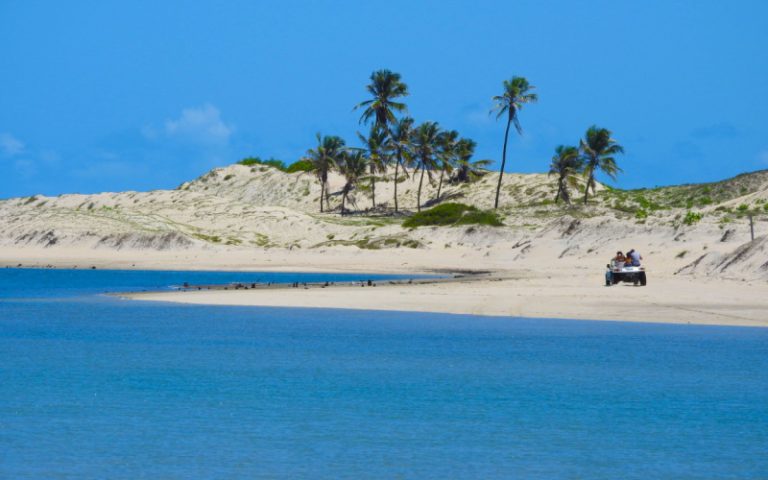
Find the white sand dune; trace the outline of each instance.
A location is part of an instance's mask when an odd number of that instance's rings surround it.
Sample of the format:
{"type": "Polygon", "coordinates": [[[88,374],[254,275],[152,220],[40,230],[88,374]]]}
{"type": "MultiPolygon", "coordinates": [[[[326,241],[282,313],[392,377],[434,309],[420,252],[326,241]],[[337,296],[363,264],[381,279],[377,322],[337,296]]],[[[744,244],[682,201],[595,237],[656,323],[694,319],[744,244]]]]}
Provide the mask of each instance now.
{"type": "MultiPolygon", "coordinates": [[[[401,218],[380,214],[392,205],[392,171],[375,183],[378,209],[365,216],[318,212],[320,188],[313,176],[303,173],[287,174],[269,167],[235,165],[215,170],[174,190],[17,198],[0,202],[0,265],[136,268],[275,270],[283,269],[376,272],[421,272],[439,270],[489,270],[494,278],[478,282],[383,288],[373,295],[367,290],[294,293],[226,292],[180,294],[172,298],[191,302],[376,308],[572,318],[619,319],[738,324],[765,324],[768,320],[768,222],[765,215],[756,217],[756,240],[750,241],[748,222],[740,207],[760,212],[768,198],[768,173],[759,172],[711,186],[687,186],[641,192],[603,190],[588,207],[553,205],[554,180],[542,174],[506,174],[501,204],[504,227],[475,226],[403,228],[401,218]],[[616,250],[639,249],[649,271],[648,288],[602,287],[604,266],[616,250]],[[688,211],[703,215],[699,221],[683,222],[688,211]]],[[[440,201],[458,201],[486,208],[492,204],[496,174],[489,174],[477,183],[453,185],[444,182],[440,201]]],[[[415,211],[418,179],[411,177],[398,184],[401,209],[415,211]]],[[[362,211],[372,206],[370,185],[362,185],[350,197],[352,207],[362,211]]],[[[342,178],[331,176],[331,207],[338,209],[342,178]]],[[[422,202],[434,201],[438,186],[425,181],[422,202]]],[[[171,299],[165,294],[152,298],[171,299]]]]}

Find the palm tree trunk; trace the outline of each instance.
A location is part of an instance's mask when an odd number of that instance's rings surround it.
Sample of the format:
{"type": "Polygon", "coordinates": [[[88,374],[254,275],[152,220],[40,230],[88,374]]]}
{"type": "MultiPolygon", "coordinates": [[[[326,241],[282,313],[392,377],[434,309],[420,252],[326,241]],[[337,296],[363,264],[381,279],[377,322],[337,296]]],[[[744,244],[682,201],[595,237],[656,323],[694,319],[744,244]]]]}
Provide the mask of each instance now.
{"type": "Polygon", "coordinates": [[[321,181],[321,186],[320,205],[320,213],[323,213],[324,211],[323,205],[323,201],[325,193],[325,183],[321,181]]]}
{"type": "Polygon", "coordinates": [[[562,190],[562,182],[561,179],[558,183],[558,188],[555,199],[555,203],[557,204],[561,194],[562,190]]]}
{"type": "Polygon", "coordinates": [[[594,167],[593,167],[588,170],[590,171],[589,172],[588,179],[585,186],[585,193],[583,201],[584,205],[587,205],[588,196],[589,192],[590,185],[593,183],[594,179],[594,167]]]}
{"type": "Polygon", "coordinates": [[[420,212],[421,210],[421,200],[420,202],[424,173],[426,169],[423,163],[421,172],[420,179],[417,196],[417,211],[420,212]]]}
{"type": "Polygon", "coordinates": [[[443,167],[442,171],[441,169],[441,174],[438,188],[437,195],[437,200],[439,200],[440,199],[441,189],[443,181],[443,177],[445,172],[445,167],[443,167]]]}
{"type": "Polygon", "coordinates": [[[343,195],[342,198],[341,209],[340,214],[343,216],[345,213],[345,206],[347,195],[347,189],[345,184],[343,195]]]}
{"type": "Polygon", "coordinates": [[[494,209],[498,209],[500,190],[502,183],[502,178],[505,166],[506,160],[506,154],[509,130],[511,125],[511,119],[513,118],[509,117],[505,132],[505,138],[503,146],[503,151],[502,162],[501,167],[499,172],[499,176],[494,205],[494,209]]]}
{"type": "Polygon", "coordinates": [[[372,174],[371,179],[372,201],[372,208],[374,209],[376,208],[375,197],[375,178],[372,174]]]}
{"type": "Polygon", "coordinates": [[[394,182],[395,182],[394,187],[394,197],[395,213],[399,212],[398,211],[398,199],[397,195],[398,179],[398,174],[400,162],[400,156],[398,153],[398,157],[396,161],[395,173],[394,182]]]}

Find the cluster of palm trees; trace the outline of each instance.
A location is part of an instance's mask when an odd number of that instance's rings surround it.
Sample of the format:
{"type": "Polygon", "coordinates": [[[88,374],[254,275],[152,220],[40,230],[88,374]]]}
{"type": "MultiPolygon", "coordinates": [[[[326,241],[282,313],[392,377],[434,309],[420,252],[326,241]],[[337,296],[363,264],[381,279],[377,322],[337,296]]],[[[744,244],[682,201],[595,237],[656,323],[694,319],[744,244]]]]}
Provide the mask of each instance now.
{"type": "MultiPolygon", "coordinates": [[[[421,196],[425,175],[430,183],[437,182],[436,202],[441,198],[444,181],[455,183],[473,181],[486,173],[491,160],[472,160],[476,143],[470,139],[460,137],[456,130],[442,130],[438,123],[430,121],[415,125],[414,119],[406,115],[408,107],[402,101],[409,93],[399,74],[384,69],[372,72],[367,89],[371,97],[354,107],[363,111],[359,123],[370,125],[368,136],[357,133],[363,147],[349,147],[341,137],[317,135],[317,146],[306,153],[321,187],[320,212],[329,210],[328,176],[331,171],[336,170],[346,179],[342,189],[341,214],[345,213],[349,193],[362,182],[369,181],[373,208],[376,209],[376,182],[378,177],[394,165],[394,211],[399,212],[398,183],[411,175],[418,175],[417,211],[423,206],[421,196]]],[[[590,190],[595,191],[595,174],[600,170],[612,178],[620,171],[615,160],[615,155],[624,151],[612,138],[609,130],[594,126],[589,128],[578,147],[558,146],[550,168],[550,175],[557,175],[557,192],[555,203],[561,199],[570,204],[569,186],[575,185],[579,174],[585,178],[584,201],[586,205],[590,190]]],[[[531,91],[535,89],[524,77],[515,76],[503,83],[503,94],[493,97],[496,119],[507,118],[499,176],[495,193],[494,208],[498,208],[503,176],[506,165],[508,140],[511,126],[522,135],[519,113],[525,105],[537,102],[539,97],[531,91]]]]}
{"type": "Polygon", "coordinates": [[[578,147],[561,145],[555,149],[555,154],[552,158],[549,175],[557,175],[557,192],[555,198],[555,204],[561,199],[569,205],[571,201],[569,186],[575,186],[578,182],[579,177],[585,178],[583,202],[586,206],[590,190],[594,193],[596,185],[595,178],[595,172],[601,171],[613,179],[621,171],[616,162],[615,155],[623,152],[623,147],[612,138],[609,130],[592,125],[587,131],[584,138],[580,142],[578,147]]]}
{"type": "MultiPolygon", "coordinates": [[[[623,152],[623,147],[616,143],[608,129],[592,126],[587,130],[584,139],[580,140],[578,147],[561,145],[556,148],[549,171],[549,175],[557,175],[557,192],[555,198],[555,204],[562,198],[565,203],[570,204],[570,194],[569,187],[577,184],[579,175],[586,178],[583,201],[586,206],[590,190],[594,193],[596,185],[595,178],[596,171],[601,171],[613,179],[622,170],[617,166],[615,155],[623,152]]],[[[518,114],[525,104],[538,102],[538,96],[531,91],[536,87],[529,84],[527,78],[515,76],[503,83],[504,91],[502,95],[492,97],[495,104],[493,111],[497,112],[497,120],[506,114],[507,121],[502,152],[502,158],[495,198],[494,208],[498,208],[503,174],[506,163],[506,153],[510,126],[514,125],[517,132],[523,134],[518,114]]]]}
{"type": "Polygon", "coordinates": [[[307,159],[312,163],[314,173],[321,185],[320,212],[329,211],[328,175],[335,170],[346,179],[341,192],[341,214],[345,213],[348,195],[360,182],[369,181],[372,204],[376,209],[376,180],[394,166],[394,211],[399,212],[398,195],[398,183],[412,175],[418,175],[417,210],[421,210],[422,204],[421,197],[425,175],[429,182],[437,182],[437,201],[441,198],[443,184],[447,181],[456,183],[473,181],[485,173],[490,160],[472,160],[476,144],[473,140],[461,137],[456,130],[442,130],[438,123],[429,121],[416,125],[413,119],[406,115],[407,106],[399,100],[408,95],[407,85],[403,83],[399,74],[386,70],[379,70],[372,73],[367,89],[372,98],[358,104],[354,109],[362,109],[360,123],[371,125],[367,135],[358,134],[362,147],[350,147],[341,137],[317,135],[317,146],[307,152],[307,159]]]}

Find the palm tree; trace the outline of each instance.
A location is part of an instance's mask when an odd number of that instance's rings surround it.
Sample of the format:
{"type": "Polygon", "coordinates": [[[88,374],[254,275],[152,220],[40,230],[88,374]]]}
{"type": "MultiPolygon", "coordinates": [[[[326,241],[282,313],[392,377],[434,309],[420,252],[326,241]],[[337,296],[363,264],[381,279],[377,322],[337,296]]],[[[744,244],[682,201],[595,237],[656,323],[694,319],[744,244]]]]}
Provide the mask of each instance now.
{"type": "Polygon", "coordinates": [[[492,163],[491,160],[484,159],[482,160],[471,160],[477,143],[470,139],[461,138],[456,144],[457,162],[457,166],[451,178],[451,183],[468,183],[475,180],[488,173],[487,167],[492,163]]]}
{"type": "Polygon", "coordinates": [[[414,155],[417,162],[417,170],[421,170],[417,196],[417,211],[421,211],[421,193],[425,171],[434,169],[436,165],[436,160],[435,156],[438,145],[440,130],[437,122],[424,122],[417,127],[413,132],[412,137],[412,142],[414,150],[414,155]]]}
{"type": "Polygon", "coordinates": [[[372,205],[374,209],[376,208],[375,197],[375,182],[377,173],[385,173],[390,160],[388,152],[388,144],[389,138],[384,129],[376,125],[371,128],[368,138],[358,133],[358,137],[363,144],[368,160],[368,164],[370,171],[370,179],[372,199],[372,205]]]}
{"type": "Polygon", "coordinates": [[[557,193],[555,199],[556,204],[561,197],[570,206],[570,194],[568,188],[569,184],[574,184],[576,179],[576,175],[581,172],[584,162],[580,155],[578,147],[560,145],[555,150],[555,154],[552,159],[548,175],[558,175],[557,183],[558,187],[557,193]]]}
{"type": "Polygon", "coordinates": [[[312,164],[312,169],[321,186],[320,205],[320,213],[324,212],[323,200],[328,208],[328,194],[327,189],[328,175],[338,162],[345,145],[344,140],[337,136],[322,136],[318,133],[316,136],[317,140],[317,148],[308,150],[307,158],[312,164]]]}
{"type": "Polygon", "coordinates": [[[518,134],[522,134],[522,128],[519,121],[518,113],[526,103],[535,103],[538,99],[537,94],[529,92],[536,87],[529,84],[528,80],[523,77],[512,76],[511,80],[507,80],[503,81],[504,91],[502,95],[493,97],[495,105],[491,112],[497,111],[497,120],[507,113],[507,123],[504,140],[502,156],[502,163],[500,168],[497,188],[495,197],[494,208],[498,208],[500,191],[506,160],[506,154],[510,125],[514,124],[518,134]]]}
{"type": "Polygon", "coordinates": [[[408,109],[405,104],[395,100],[408,95],[407,85],[402,82],[400,74],[384,69],[373,72],[370,77],[371,83],[366,87],[372,98],[357,105],[355,109],[364,108],[361,118],[359,123],[368,123],[373,117],[375,126],[382,128],[388,134],[390,125],[396,121],[395,112],[400,113],[404,112],[408,109]]]}
{"type": "Polygon", "coordinates": [[[614,156],[624,152],[623,147],[617,143],[611,136],[611,132],[604,128],[599,128],[593,125],[586,131],[585,138],[580,141],[580,149],[584,158],[585,163],[584,176],[587,178],[585,186],[584,204],[586,205],[590,188],[595,192],[595,172],[599,170],[615,180],[616,176],[621,170],[617,165],[614,156]]]}
{"type": "Polygon", "coordinates": [[[339,172],[343,175],[346,180],[342,190],[341,214],[344,215],[346,211],[346,202],[348,194],[352,189],[365,174],[368,167],[368,162],[363,151],[358,149],[353,150],[347,150],[342,153],[340,160],[337,165],[339,172]]]}
{"type": "Polygon", "coordinates": [[[403,117],[394,123],[392,128],[389,133],[390,137],[389,148],[393,151],[395,159],[394,194],[394,198],[395,212],[398,213],[398,195],[397,195],[399,179],[399,168],[402,168],[407,178],[408,174],[405,164],[409,161],[412,154],[412,148],[411,139],[414,120],[409,117],[403,117]]]}
{"type": "Polygon", "coordinates": [[[456,150],[459,133],[454,130],[442,132],[438,138],[438,149],[437,162],[440,169],[440,176],[436,199],[439,200],[442,188],[443,180],[446,173],[451,174],[458,155],[456,150]]]}

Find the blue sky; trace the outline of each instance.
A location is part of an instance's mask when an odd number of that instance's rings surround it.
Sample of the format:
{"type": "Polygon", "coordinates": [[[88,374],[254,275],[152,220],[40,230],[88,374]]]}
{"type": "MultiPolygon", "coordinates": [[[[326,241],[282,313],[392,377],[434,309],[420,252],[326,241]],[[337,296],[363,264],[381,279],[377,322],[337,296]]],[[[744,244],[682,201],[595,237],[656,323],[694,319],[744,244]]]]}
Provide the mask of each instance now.
{"type": "Polygon", "coordinates": [[[356,131],[364,131],[351,107],[366,98],[365,86],[373,69],[387,68],[401,73],[412,94],[406,100],[416,121],[433,120],[478,142],[477,157],[500,160],[504,125],[488,115],[492,96],[500,93],[502,81],[514,75],[527,76],[541,99],[521,112],[524,135],[511,138],[507,171],[544,172],[557,144],[574,144],[592,123],[611,129],[627,152],[619,161],[625,172],[615,184],[624,188],[716,180],[746,171],[768,168],[768,27],[768,2],[758,1],[566,1],[436,2],[284,1],[203,1],[55,2],[0,0],[0,198],[25,195],[172,188],[213,168],[253,155],[294,161],[313,145],[315,133],[338,134],[353,142],[356,131]]]}

